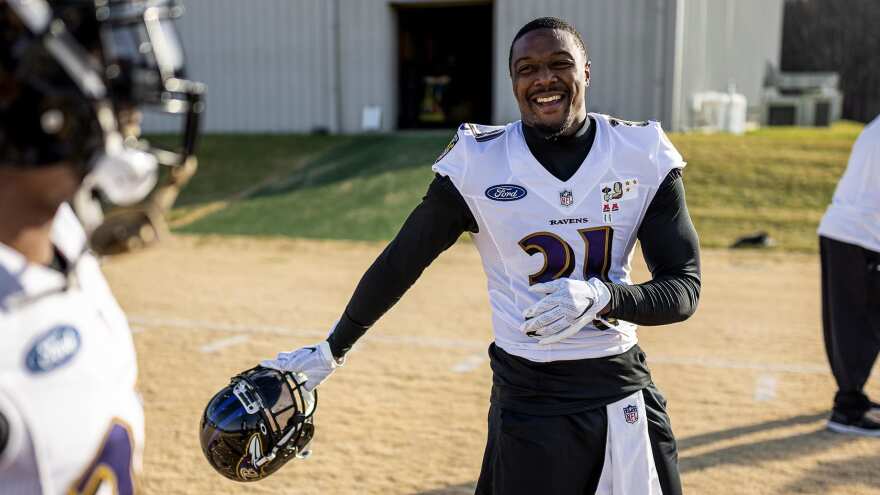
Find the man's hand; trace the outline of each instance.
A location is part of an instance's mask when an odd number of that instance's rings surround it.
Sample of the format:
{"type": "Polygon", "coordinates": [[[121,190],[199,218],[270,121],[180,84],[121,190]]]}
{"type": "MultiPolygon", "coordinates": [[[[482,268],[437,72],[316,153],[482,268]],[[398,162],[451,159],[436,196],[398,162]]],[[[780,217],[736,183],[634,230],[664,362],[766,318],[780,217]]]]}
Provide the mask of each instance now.
{"type": "Polygon", "coordinates": [[[545,283],[534,284],[529,291],[547,295],[522,313],[525,321],[519,329],[526,335],[539,338],[539,344],[548,344],[558,342],[576,333],[595,319],[610,302],[611,295],[606,285],[595,276],[586,282],[564,278],[545,283]]]}
{"type": "Polygon", "coordinates": [[[308,391],[312,391],[321,383],[337,368],[344,364],[344,359],[340,360],[334,359],[328,343],[324,341],[318,344],[301,348],[290,352],[280,352],[275,359],[262,361],[261,366],[285,372],[304,373],[307,378],[304,386],[308,391]]]}

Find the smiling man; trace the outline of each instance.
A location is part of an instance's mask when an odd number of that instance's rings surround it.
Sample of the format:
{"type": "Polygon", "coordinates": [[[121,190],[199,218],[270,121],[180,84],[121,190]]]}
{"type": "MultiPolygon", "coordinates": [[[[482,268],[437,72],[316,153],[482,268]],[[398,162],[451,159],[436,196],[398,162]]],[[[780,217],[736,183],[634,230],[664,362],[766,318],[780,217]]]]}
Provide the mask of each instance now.
{"type": "Polygon", "coordinates": [[[509,63],[514,94],[518,103],[523,124],[531,131],[535,131],[546,139],[557,139],[575,134],[587,120],[585,92],[590,80],[590,66],[585,45],[578,32],[562,21],[539,19],[524,27],[518,34],[510,48],[509,63]]]}
{"type": "Polygon", "coordinates": [[[539,18],[525,25],[515,36],[510,49],[509,69],[522,120],[503,126],[463,125],[433,166],[436,176],[425,196],[394,239],[366,273],[326,341],[279,355],[262,365],[308,375],[307,387],[315,388],[341,364],[347,351],[405,292],[433,260],[467,230],[480,253],[487,278],[495,340],[488,346],[493,378],[486,450],[476,492],[480,494],[681,494],[676,446],[662,396],[653,384],[644,353],[637,344],[636,325],[660,325],[681,321],[695,312],[700,290],[698,239],[686,209],[681,170],[685,164],[656,122],[634,123],[586,111],[586,96],[591,70],[586,46],[575,28],[559,18],[539,18]],[[631,283],[629,259],[638,239],[653,279],[640,285],[631,283]]]}

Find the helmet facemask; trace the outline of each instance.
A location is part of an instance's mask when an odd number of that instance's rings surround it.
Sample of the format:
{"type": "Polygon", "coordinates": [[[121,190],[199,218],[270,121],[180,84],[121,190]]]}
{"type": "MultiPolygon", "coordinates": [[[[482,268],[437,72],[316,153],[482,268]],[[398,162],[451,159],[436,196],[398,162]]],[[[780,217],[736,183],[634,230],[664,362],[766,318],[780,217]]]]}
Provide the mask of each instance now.
{"type": "Polygon", "coordinates": [[[281,450],[294,451],[295,455],[302,458],[309,456],[307,448],[313,434],[313,427],[311,421],[317,402],[316,392],[308,392],[300,383],[305,383],[305,378],[296,379],[292,373],[284,373],[260,367],[256,367],[233,378],[233,392],[249,413],[261,413],[265,418],[268,425],[266,434],[274,448],[264,458],[270,462],[281,450]],[[267,380],[279,380],[282,384],[276,397],[273,389],[259,383],[267,380]]]}

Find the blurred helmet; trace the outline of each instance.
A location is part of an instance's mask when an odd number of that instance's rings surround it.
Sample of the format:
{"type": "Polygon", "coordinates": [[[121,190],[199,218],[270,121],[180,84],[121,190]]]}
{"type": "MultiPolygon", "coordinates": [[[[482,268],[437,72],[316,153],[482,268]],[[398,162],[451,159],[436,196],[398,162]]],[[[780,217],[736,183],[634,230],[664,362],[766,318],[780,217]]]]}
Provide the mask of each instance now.
{"type": "Polygon", "coordinates": [[[98,199],[117,205],[133,205],[143,200],[156,187],[159,165],[168,165],[172,170],[183,168],[195,152],[200,116],[203,110],[204,85],[186,79],[183,51],[172,21],[184,12],[176,0],[7,0],[0,4],[0,165],[29,169],[68,161],[84,176],[83,188],[73,206],[89,232],[96,230],[104,219],[98,199]],[[181,118],[180,142],[173,151],[154,147],[140,136],[140,118],[142,109],[181,118]]]}
{"type": "Polygon", "coordinates": [[[207,405],[202,418],[200,432],[201,447],[208,461],[214,469],[227,478],[243,482],[263,479],[295,457],[304,458],[310,454],[309,445],[314,433],[313,419],[317,403],[317,391],[308,392],[303,386],[305,377],[262,367],[255,367],[232,378],[231,383],[215,395],[207,405]]]}

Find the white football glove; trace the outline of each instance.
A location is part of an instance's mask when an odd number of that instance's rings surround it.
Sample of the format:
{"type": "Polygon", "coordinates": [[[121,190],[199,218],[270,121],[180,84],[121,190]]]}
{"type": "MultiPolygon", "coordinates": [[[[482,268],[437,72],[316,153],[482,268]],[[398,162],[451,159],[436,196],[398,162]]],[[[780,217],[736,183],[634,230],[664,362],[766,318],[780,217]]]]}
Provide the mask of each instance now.
{"type": "Polygon", "coordinates": [[[302,373],[308,378],[304,385],[305,390],[312,391],[317,387],[338,367],[344,365],[344,358],[340,360],[334,359],[327,340],[317,344],[301,348],[290,352],[280,352],[275,359],[261,361],[261,366],[285,372],[302,373]]]}
{"type": "Polygon", "coordinates": [[[559,342],[576,333],[594,320],[599,319],[598,313],[607,306],[611,298],[610,291],[602,281],[594,277],[587,281],[583,281],[564,278],[545,283],[535,284],[528,289],[532,292],[548,295],[523,312],[524,321],[519,330],[529,336],[539,338],[538,344],[547,344],[559,342]]]}

